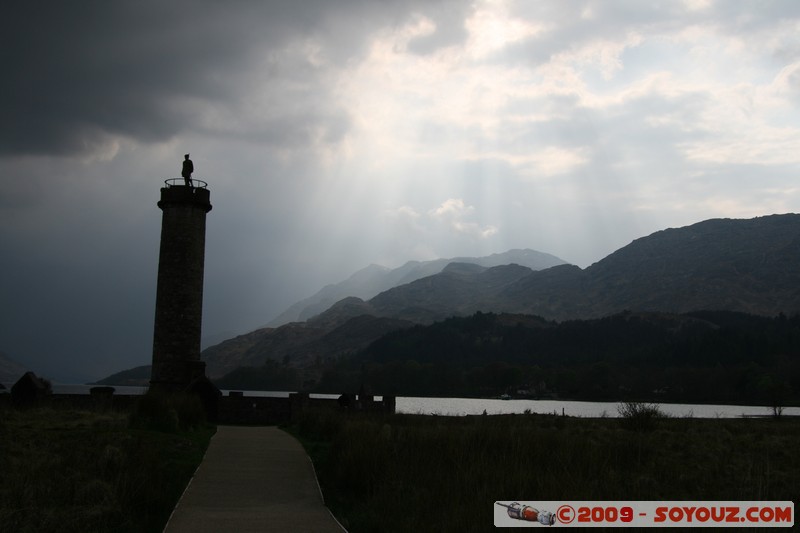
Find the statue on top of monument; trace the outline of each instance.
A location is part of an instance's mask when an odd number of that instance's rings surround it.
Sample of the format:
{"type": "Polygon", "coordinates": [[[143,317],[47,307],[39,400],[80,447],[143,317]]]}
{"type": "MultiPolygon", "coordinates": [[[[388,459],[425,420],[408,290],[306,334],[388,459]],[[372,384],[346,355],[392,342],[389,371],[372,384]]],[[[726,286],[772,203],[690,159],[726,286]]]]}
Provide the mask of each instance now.
{"type": "Polygon", "coordinates": [[[193,162],[189,158],[191,154],[185,154],[185,159],[183,162],[181,175],[185,180],[185,185],[192,188],[191,175],[194,169],[193,166],[193,162]]]}

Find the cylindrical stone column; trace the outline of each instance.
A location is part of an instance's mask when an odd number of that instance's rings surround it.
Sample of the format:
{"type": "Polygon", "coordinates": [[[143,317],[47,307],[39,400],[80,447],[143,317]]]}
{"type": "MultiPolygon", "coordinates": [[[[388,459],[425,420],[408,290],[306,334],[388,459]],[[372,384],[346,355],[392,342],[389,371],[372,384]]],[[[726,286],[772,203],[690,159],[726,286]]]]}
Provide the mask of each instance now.
{"type": "Polygon", "coordinates": [[[162,211],[162,223],[157,288],[151,380],[151,389],[170,391],[184,390],[194,379],[205,376],[205,365],[200,360],[203,291],[206,214],[211,210],[210,191],[206,188],[169,184],[161,190],[161,199],[157,205],[162,211]]]}

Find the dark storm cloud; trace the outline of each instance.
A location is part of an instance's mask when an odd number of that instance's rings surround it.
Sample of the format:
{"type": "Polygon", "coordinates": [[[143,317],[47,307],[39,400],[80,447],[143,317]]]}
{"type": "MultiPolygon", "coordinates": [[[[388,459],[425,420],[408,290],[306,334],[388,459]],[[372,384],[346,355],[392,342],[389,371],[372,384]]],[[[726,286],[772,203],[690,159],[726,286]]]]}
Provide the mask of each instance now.
{"type": "MultiPolygon", "coordinates": [[[[106,1],[56,2],[23,0],[5,6],[0,31],[4,83],[0,87],[0,154],[82,154],[102,145],[111,137],[119,136],[145,142],[162,141],[198,124],[203,114],[196,111],[206,104],[233,106],[247,90],[254,65],[263,66],[271,51],[303,34],[319,40],[334,61],[342,61],[358,53],[364,39],[376,25],[401,21],[417,8],[435,7],[438,2],[382,2],[313,0],[300,2],[272,1],[195,2],[146,0],[137,2],[106,1]]],[[[334,130],[347,123],[336,117],[334,130]]],[[[296,62],[287,68],[302,70],[303,65],[296,62]]],[[[273,73],[285,78],[286,71],[273,73]]],[[[298,120],[315,120],[301,115],[298,120]]]]}
{"type": "Polygon", "coordinates": [[[97,378],[120,369],[147,363],[150,356],[160,213],[156,206],[160,181],[178,169],[182,154],[191,149],[199,177],[210,180],[214,207],[209,224],[207,244],[205,329],[210,335],[233,329],[238,334],[261,325],[317,284],[316,278],[297,275],[298,261],[318,275],[320,284],[338,280],[316,257],[308,224],[297,223],[308,200],[308,176],[320,173],[303,149],[311,143],[337,144],[349,133],[352,117],[334,101],[333,83],[342,68],[364,56],[373,33],[386,28],[398,27],[444,2],[394,0],[381,2],[355,0],[253,1],[108,1],[14,1],[5,4],[0,19],[0,52],[4,77],[0,89],[0,247],[4,252],[0,297],[5,304],[0,322],[0,344],[3,350],[46,377],[62,380],[97,378]],[[282,158],[296,148],[304,157],[282,158]]]}
{"type": "Polygon", "coordinates": [[[17,2],[4,19],[2,44],[7,80],[2,86],[3,115],[0,128],[0,145],[6,153],[78,153],[108,134],[130,136],[149,141],[167,138],[186,126],[191,119],[171,104],[174,98],[189,97],[212,98],[224,91],[220,81],[237,62],[236,51],[239,41],[235,38],[226,41],[225,35],[230,33],[224,24],[210,25],[207,19],[186,18],[179,3],[63,2],[35,2],[17,2]]]}
{"type": "Polygon", "coordinates": [[[799,2],[642,1],[300,0],[145,0],[9,1],[0,14],[3,79],[0,89],[0,246],[4,259],[0,281],[0,349],[51,380],[89,379],[150,362],[161,213],[156,205],[163,180],[177,173],[184,153],[191,152],[198,178],[208,181],[214,207],[207,227],[203,331],[207,335],[245,333],[265,323],[298,300],[372,262],[398,267],[406,260],[475,255],[528,246],[585,266],[648,232],[722,216],[750,216],[796,209],[797,141],[798,53],[796,25],[799,2]]]}

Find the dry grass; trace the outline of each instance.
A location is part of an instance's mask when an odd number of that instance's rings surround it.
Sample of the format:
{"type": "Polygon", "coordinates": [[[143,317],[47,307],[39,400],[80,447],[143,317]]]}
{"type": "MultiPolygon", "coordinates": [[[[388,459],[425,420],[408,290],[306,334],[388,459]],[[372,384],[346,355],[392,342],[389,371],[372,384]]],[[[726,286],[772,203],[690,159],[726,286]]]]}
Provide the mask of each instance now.
{"type": "Polygon", "coordinates": [[[477,416],[456,418],[418,415],[356,416],[311,413],[293,426],[313,457],[328,504],[351,533],[375,531],[485,531],[492,529],[492,504],[498,500],[790,500],[799,492],[800,458],[795,452],[800,441],[800,419],[745,419],[714,420],[653,418],[645,430],[630,430],[621,419],[578,419],[538,415],[477,416]]]}
{"type": "Polygon", "coordinates": [[[20,411],[5,407],[0,414],[0,470],[2,477],[0,488],[0,531],[27,532],[53,531],[68,532],[114,531],[121,532],[161,531],[185,486],[202,458],[214,428],[206,426],[190,431],[163,432],[150,429],[130,429],[128,413],[63,410],[44,408],[20,411]]]}

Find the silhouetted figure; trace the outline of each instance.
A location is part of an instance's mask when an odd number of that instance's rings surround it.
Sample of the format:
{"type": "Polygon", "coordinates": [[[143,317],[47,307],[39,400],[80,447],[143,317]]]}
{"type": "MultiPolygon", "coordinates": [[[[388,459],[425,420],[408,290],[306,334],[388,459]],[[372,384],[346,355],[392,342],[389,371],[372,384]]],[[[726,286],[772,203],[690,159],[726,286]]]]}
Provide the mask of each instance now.
{"type": "Polygon", "coordinates": [[[183,161],[182,170],[181,174],[185,181],[186,186],[191,187],[192,185],[191,179],[191,175],[194,169],[193,166],[193,162],[189,158],[191,154],[185,154],[185,160],[183,161]]]}

